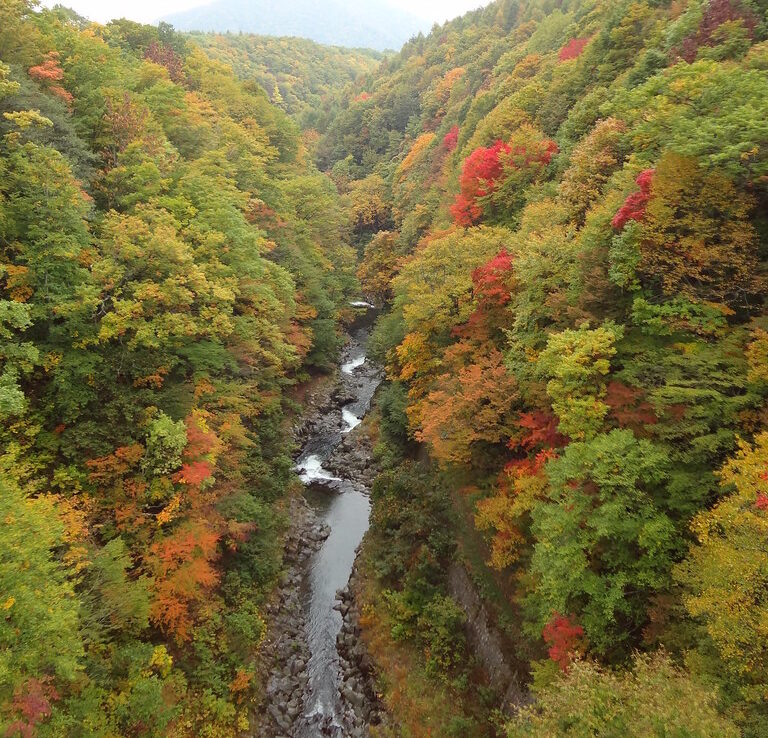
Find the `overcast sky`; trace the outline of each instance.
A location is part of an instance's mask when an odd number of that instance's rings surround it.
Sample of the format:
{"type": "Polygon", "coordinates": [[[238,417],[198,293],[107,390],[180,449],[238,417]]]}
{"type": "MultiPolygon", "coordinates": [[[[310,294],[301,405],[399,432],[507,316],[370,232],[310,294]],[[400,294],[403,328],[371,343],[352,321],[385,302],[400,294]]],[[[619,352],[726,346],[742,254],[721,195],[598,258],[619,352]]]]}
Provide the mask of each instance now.
{"type": "MultiPolygon", "coordinates": [[[[206,4],[205,0],[44,0],[43,5],[50,6],[58,3],[72,8],[85,17],[103,23],[115,18],[125,17],[140,22],[150,23],[172,12],[206,4]]],[[[491,0],[390,0],[392,3],[434,22],[441,22],[488,3],[491,0]]]]}

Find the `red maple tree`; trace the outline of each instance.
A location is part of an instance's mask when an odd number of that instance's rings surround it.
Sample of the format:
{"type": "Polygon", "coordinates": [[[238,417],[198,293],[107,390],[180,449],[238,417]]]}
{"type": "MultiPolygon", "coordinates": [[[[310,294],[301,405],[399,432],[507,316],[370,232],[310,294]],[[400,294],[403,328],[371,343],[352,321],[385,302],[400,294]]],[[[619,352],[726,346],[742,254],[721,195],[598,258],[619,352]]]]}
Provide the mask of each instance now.
{"type": "Polygon", "coordinates": [[[470,226],[478,222],[482,216],[483,210],[477,200],[492,193],[496,187],[497,183],[503,172],[503,165],[501,154],[510,154],[510,146],[498,139],[491,147],[478,147],[465,160],[460,180],[460,187],[461,191],[451,209],[452,214],[456,223],[466,227],[470,226]]]}
{"type": "Polygon", "coordinates": [[[543,630],[542,635],[545,641],[549,645],[548,654],[551,660],[558,664],[562,672],[566,672],[574,657],[584,650],[582,640],[585,631],[582,626],[578,625],[572,617],[554,613],[552,617],[543,630]]]}
{"type": "Polygon", "coordinates": [[[472,274],[473,287],[480,304],[480,309],[489,309],[506,305],[512,299],[508,281],[512,269],[513,257],[503,248],[499,253],[485,264],[474,270],[472,274]]]}
{"type": "Polygon", "coordinates": [[[647,206],[651,196],[651,187],[655,169],[649,169],[642,172],[636,179],[636,184],[640,187],[639,191],[630,194],[612,220],[612,226],[617,230],[622,230],[629,221],[641,221],[644,217],[647,206]]]}
{"type": "Polygon", "coordinates": [[[524,143],[510,144],[498,139],[491,147],[478,147],[465,159],[460,179],[460,192],[451,208],[454,220],[459,226],[468,227],[477,224],[484,214],[484,199],[491,195],[515,172],[548,165],[559,149],[555,141],[543,138],[536,140],[528,140],[524,143]]]}
{"type": "Polygon", "coordinates": [[[558,57],[560,61],[566,61],[575,59],[579,57],[590,40],[589,38],[574,38],[560,50],[558,57]]]}
{"type": "Polygon", "coordinates": [[[535,411],[527,413],[521,413],[517,421],[517,425],[523,431],[521,436],[510,441],[509,446],[512,450],[519,448],[529,451],[536,449],[542,449],[546,450],[563,447],[568,443],[568,438],[558,431],[559,419],[552,412],[535,411]]]}
{"type": "Polygon", "coordinates": [[[52,709],[51,701],[58,700],[59,696],[54,687],[49,684],[49,678],[45,677],[41,679],[30,678],[14,692],[11,708],[19,717],[8,725],[4,735],[8,738],[15,736],[21,736],[21,738],[33,738],[36,732],[36,726],[51,715],[52,709]]]}
{"type": "Polygon", "coordinates": [[[443,146],[449,153],[454,151],[456,148],[458,143],[459,127],[455,124],[445,136],[443,140],[443,146]]]}

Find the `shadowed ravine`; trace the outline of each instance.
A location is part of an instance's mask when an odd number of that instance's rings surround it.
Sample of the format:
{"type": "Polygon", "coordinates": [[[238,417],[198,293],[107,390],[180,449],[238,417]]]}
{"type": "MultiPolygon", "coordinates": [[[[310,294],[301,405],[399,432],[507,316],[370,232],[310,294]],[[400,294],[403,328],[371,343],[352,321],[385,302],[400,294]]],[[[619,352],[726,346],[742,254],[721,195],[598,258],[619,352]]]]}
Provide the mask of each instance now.
{"type": "Polygon", "coordinates": [[[380,381],[379,370],[366,361],[366,345],[375,311],[369,308],[366,314],[350,327],[350,340],[343,354],[339,382],[333,393],[330,407],[318,409],[309,424],[309,433],[296,466],[306,487],[306,497],[320,522],[331,530],[318,552],[310,557],[305,573],[302,594],[309,659],[307,665],[308,682],[305,689],[303,709],[290,734],[295,738],[314,738],[318,736],[354,736],[362,734],[341,691],[341,674],[337,640],[343,619],[337,608],[337,591],[346,587],[354,564],[357,549],[369,525],[370,504],[366,487],[344,471],[344,451],[339,448],[346,435],[357,427],[368,410],[373,395],[380,381]],[[323,467],[333,457],[334,473],[323,467]]]}

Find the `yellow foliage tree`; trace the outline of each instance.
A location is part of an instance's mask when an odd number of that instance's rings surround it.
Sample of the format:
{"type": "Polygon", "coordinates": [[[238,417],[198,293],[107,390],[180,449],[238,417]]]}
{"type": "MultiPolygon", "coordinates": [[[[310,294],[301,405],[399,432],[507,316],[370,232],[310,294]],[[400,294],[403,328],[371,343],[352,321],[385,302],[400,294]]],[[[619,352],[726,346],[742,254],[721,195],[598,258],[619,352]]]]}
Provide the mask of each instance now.
{"type": "Polygon", "coordinates": [[[765,645],[768,640],[768,432],[756,437],[753,446],[743,441],[736,456],[725,465],[720,474],[722,487],[734,491],[711,510],[700,514],[693,520],[692,529],[699,543],[692,546],[687,560],[676,568],[676,577],[688,590],[684,603],[690,615],[701,620],[726,669],[736,680],[746,701],[760,703],[768,699],[768,652],[765,645]]]}
{"type": "Polygon", "coordinates": [[[755,231],[748,219],[753,204],[749,196],[737,188],[727,176],[716,171],[708,171],[699,166],[695,159],[675,154],[664,154],[657,167],[651,184],[651,196],[643,221],[639,271],[658,284],[666,295],[681,295],[689,299],[731,304],[743,301],[745,295],[756,290],[757,241],[755,231]]]}

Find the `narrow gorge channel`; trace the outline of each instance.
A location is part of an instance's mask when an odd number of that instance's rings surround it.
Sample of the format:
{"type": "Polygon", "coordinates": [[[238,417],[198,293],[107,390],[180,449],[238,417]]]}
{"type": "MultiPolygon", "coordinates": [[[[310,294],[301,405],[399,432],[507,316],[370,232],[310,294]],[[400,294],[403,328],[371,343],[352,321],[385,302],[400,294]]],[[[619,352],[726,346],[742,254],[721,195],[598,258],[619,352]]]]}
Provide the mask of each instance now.
{"type": "Polygon", "coordinates": [[[293,535],[288,541],[287,556],[292,568],[285,577],[277,609],[293,620],[291,632],[278,633],[268,647],[275,648],[268,686],[263,729],[265,735],[295,738],[355,738],[367,736],[369,722],[378,720],[369,673],[359,667],[362,652],[349,641],[357,638],[348,586],[360,543],[369,525],[370,508],[369,489],[372,476],[368,449],[355,431],[365,417],[381,378],[381,370],[366,359],[366,347],[377,310],[365,303],[354,304],[365,311],[349,328],[349,340],[343,352],[337,379],[330,392],[314,404],[299,434],[303,445],[295,466],[305,487],[304,502],[291,510],[293,535]]]}

